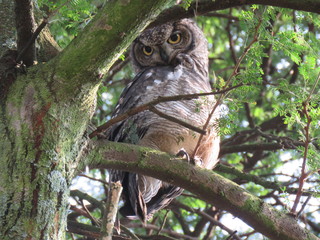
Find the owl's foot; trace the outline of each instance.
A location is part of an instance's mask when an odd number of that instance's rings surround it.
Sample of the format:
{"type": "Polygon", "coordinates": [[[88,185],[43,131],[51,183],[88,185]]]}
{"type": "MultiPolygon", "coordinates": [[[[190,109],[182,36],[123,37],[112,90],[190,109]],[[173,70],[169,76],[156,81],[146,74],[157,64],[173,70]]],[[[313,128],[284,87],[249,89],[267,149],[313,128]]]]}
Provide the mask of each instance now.
{"type": "Polygon", "coordinates": [[[189,164],[191,161],[191,159],[189,155],[184,148],[181,148],[177,154],[175,155],[178,157],[185,158],[189,164]]]}
{"type": "Polygon", "coordinates": [[[186,159],[188,163],[193,164],[193,165],[202,167],[203,163],[202,159],[196,156],[195,158],[191,158],[189,154],[188,154],[184,148],[181,148],[177,154],[176,155],[177,157],[181,157],[186,159]]]}

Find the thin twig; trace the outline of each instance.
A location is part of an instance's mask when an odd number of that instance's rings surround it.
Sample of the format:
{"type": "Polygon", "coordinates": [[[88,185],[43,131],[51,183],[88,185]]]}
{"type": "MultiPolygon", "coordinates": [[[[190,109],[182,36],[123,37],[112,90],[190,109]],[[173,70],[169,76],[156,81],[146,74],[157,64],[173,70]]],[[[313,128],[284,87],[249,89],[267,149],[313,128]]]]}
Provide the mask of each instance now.
{"type": "Polygon", "coordinates": [[[92,206],[99,208],[103,213],[104,208],[103,203],[102,205],[101,201],[100,201],[86,193],[82,192],[79,190],[71,190],[70,192],[70,196],[74,198],[75,200],[81,204],[77,199],[83,200],[81,199],[83,199],[89,202],[92,206]]]}
{"type": "Polygon", "coordinates": [[[305,202],[303,204],[300,210],[297,214],[297,217],[300,217],[303,211],[310,199],[311,199],[312,195],[310,194],[307,198],[305,202]]]}
{"type": "MultiPolygon", "coordinates": [[[[229,19],[227,24],[226,29],[229,41],[229,46],[231,54],[232,59],[234,62],[235,65],[237,63],[237,59],[234,46],[234,42],[232,38],[233,35],[231,33],[231,29],[230,27],[232,23],[232,21],[233,20],[229,19]]],[[[233,8],[230,8],[229,10],[229,14],[231,17],[232,9],[233,8]]]]}
{"type": "Polygon", "coordinates": [[[89,211],[84,203],[83,198],[81,201],[81,204],[84,210],[89,218],[90,219],[97,225],[98,225],[100,224],[96,218],[91,215],[90,211],[89,211]]]}
{"type": "Polygon", "coordinates": [[[169,211],[167,210],[161,225],[156,235],[160,235],[160,233],[163,229],[166,222],[167,216],[168,218],[169,211]]]}
{"type": "Polygon", "coordinates": [[[306,126],[304,127],[305,133],[305,142],[303,158],[302,166],[301,170],[301,174],[299,180],[299,185],[295,200],[292,208],[291,211],[292,214],[296,214],[297,207],[299,203],[301,196],[302,196],[303,188],[304,183],[308,176],[308,174],[306,172],[306,167],[308,152],[310,141],[311,143],[310,134],[311,118],[308,111],[309,102],[304,102],[303,104],[303,108],[302,113],[305,115],[307,122],[306,126]]]}
{"type": "MultiPolygon", "coordinates": [[[[238,231],[234,231],[234,232],[230,234],[226,240],[232,240],[237,232],[238,231]]],[[[241,238],[236,238],[239,239],[241,238]]]]}
{"type": "Polygon", "coordinates": [[[311,90],[307,99],[306,98],[306,102],[309,102],[310,101],[313,94],[315,90],[315,89],[318,84],[320,80],[320,71],[318,75],[318,76],[311,90]]]}
{"type": "Polygon", "coordinates": [[[84,174],[79,174],[78,176],[87,178],[91,180],[101,182],[99,183],[106,184],[107,186],[108,182],[105,181],[100,179],[94,178],[84,174]]]}
{"type": "MultiPolygon", "coordinates": [[[[237,177],[238,179],[247,181],[248,182],[252,182],[259,185],[264,187],[265,188],[276,190],[280,192],[284,189],[284,187],[290,184],[292,184],[292,181],[291,181],[287,183],[283,183],[281,184],[276,182],[264,180],[263,176],[264,177],[271,176],[269,175],[261,175],[260,177],[256,177],[258,176],[243,172],[234,167],[230,167],[222,164],[218,164],[213,171],[218,172],[225,173],[233,175],[237,177]]],[[[298,189],[296,188],[290,188],[286,187],[285,190],[286,193],[294,194],[297,193],[298,189]]],[[[309,191],[304,194],[308,195],[312,194],[312,191],[309,191]]],[[[287,175],[291,177],[293,176],[287,175]]],[[[279,175],[281,174],[276,174],[279,175]]]]}
{"type": "Polygon", "coordinates": [[[136,235],[133,233],[127,228],[123,225],[119,225],[121,226],[121,230],[128,235],[133,239],[136,240],[140,240],[140,238],[136,235]]]}
{"type": "MultiPolygon", "coordinates": [[[[232,21],[239,21],[239,18],[231,15],[232,14],[223,14],[215,12],[212,12],[204,14],[204,16],[211,17],[225,18],[228,19],[232,21]]],[[[231,7],[230,9],[232,9],[231,7]]]]}
{"type": "Polygon", "coordinates": [[[74,234],[72,233],[70,233],[72,240],[75,240],[74,234]]]}
{"type": "Polygon", "coordinates": [[[108,72],[108,74],[106,78],[103,81],[104,86],[110,86],[110,82],[111,82],[115,74],[116,74],[126,65],[127,65],[130,60],[130,58],[127,53],[125,56],[125,59],[123,60],[120,59],[115,62],[108,72]]]}
{"type": "Polygon", "coordinates": [[[203,130],[188,123],[184,121],[174,117],[166,114],[160,111],[154,107],[152,106],[150,106],[149,109],[150,111],[167,120],[171,121],[187,128],[201,134],[205,135],[206,133],[207,132],[203,130]]]}
{"type": "MultiPolygon", "coordinates": [[[[118,122],[123,121],[130,117],[143,111],[149,110],[158,104],[166,102],[176,101],[189,100],[196,99],[202,96],[204,96],[220,94],[224,93],[236,88],[243,86],[243,84],[239,84],[239,85],[224,89],[220,91],[203,93],[189,94],[184,95],[168,96],[164,97],[160,96],[154,100],[129,110],[126,112],[115,117],[111,119],[107,122],[100,126],[94,131],[90,133],[89,138],[92,138],[96,136],[100,133],[112,126],[114,124],[118,122]]],[[[203,130],[190,125],[191,127],[196,128],[192,130],[198,129],[196,130],[202,134],[206,133],[203,130]]]]}
{"type": "MultiPolygon", "coordinates": [[[[244,50],[242,54],[237,61],[232,73],[226,82],[225,86],[229,86],[234,76],[238,75],[238,70],[243,60],[255,42],[256,43],[258,40],[258,35],[259,35],[258,31],[262,23],[262,19],[260,18],[259,17],[259,21],[255,29],[255,31],[253,39],[249,44],[244,50]]],[[[224,93],[222,93],[218,98],[213,108],[208,117],[206,122],[203,127],[203,131],[204,129],[206,131],[208,127],[212,117],[214,113],[218,107],[222,102],[222,101],[227,94],[228,92],[224,93]]],[[[196,146],[191,157],[194,159],[200,146],[204,135],[200,135],[196,146]]]]}
{"type": "MultiPolygon", "coordinates": [[[[163,229],[162,232],[167,234],[175,238],[176,239],[194,240],[197,240],[198,238],[190,236],[184,234],[178,233],[172,230],[167,229],[163,229]]],[[[126,225],[128,226],[126,227],[131,228],[141,228],[147,230],[145,229],[149,229],[158,230],[159,228],[160,227],[150,224],[144,224],[132,222],[126,225]]]]}
{"type": "MultiPolygon", "coordinates": [[[[235,232],[224,225],[220,222],[215,219],[207,213],[199,209],[195,209],[188,206],[178,201],[173,201],[171,204],[174,206],[181,208],[189,212],[195,213],[205,218],[209,221],[221,228],[221,229],[227,231],[229,234],[233,234],[235,232]]],[[[242,240],[236,235],[234,235],[235,238],[239,240],[242,240]]]]}
{"type": "Polygon", "coordinates": [[[301,174],[299,180],[299,185],[298,190],[293,206],[291,210],[291,213],[296,214],[297,207],[301,198],[303,190],[303,186],[305,181],[309,175],[311,173],[307,173],[306,171],[307,157],[308,153],[309,145],[311,142],[310,133],[310,129],[312,121],[312,120],[309,114],[309,103],[317,85],[318,85],[320,78],[320,72],[307,98],[303,103],[303,108],[302,112],[303,114],[306,118],[306,125],[304,128],[305,142],[303,160],[301,171],[301,174]]]}
{"type": "Polygon", "coordinates": [[[250,128],[255,128],[255,124],[251,114],[249,103],[244,103],[244,104],[246,115],[249,125],[250,128]]]}

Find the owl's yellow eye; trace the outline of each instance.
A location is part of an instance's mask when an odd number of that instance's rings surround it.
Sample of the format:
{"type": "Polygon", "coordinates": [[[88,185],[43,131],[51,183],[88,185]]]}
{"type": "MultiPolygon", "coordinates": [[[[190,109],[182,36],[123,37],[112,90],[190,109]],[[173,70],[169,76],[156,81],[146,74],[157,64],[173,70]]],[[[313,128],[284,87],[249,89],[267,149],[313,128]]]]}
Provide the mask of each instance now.
{"type": "Polygon", "coordinates": [[[176,33],[172,34],[168,40],[168,43],[172,44],[176,44],[180,42],[181,40],[181,34],[179,33],[176,33]]]}
{"type": "Polygon", "coordinates": [[[152,48],[149,46],[144,46],[143,49],[143,53],[148,56],[150,56],[153,52],[153,48],[152,48]]]}

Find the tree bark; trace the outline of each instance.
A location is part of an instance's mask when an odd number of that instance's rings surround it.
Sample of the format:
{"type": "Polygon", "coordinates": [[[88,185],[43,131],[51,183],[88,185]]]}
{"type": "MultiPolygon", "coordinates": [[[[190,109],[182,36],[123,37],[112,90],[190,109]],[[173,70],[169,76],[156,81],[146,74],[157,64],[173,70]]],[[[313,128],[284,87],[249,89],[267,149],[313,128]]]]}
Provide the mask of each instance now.
{"type": "Polygon", "coordinates": [[[15,25],[14,12],[14,1],[10,0],[4,0],[0,1],[0,57],[6,50],[11,49],[16,47],[15,25]]]}
{"type": "MultiPolygon", "coordinates": [[[[50,62],[30,67],[27,74],[18,77],[0,98],[0,239],[64,239],[65,234],[70,182],[80,168],[79,163],[88,157],[88,163],[97,167],[103,167],[134,171],[168,181],[175,180],[175,183],[199,195],[205,200],[231,212],[267,236],[274,239],[318,239],[298,226],[295,220],[277,211],[229,181],[209,171],[197,169],[178,161],[173,164],[167,164],[170,158],[168,155],[139,147],[101,141],[90,141],[85,137],[86,128],[95,108],[96,93],[102,77],[139,33],[143,29],[162,11],[171,0],[156,0],[152,1],[136,0],[126,1],[109,1],[85,29],[66,49],[50,62]]],[[[319,11],[319,1],[311,0],[307,2],[282,0],[276,1],[220,1],[211,1],[212,4],[222,4],[219,9],[246,4],[269,4],[277,6],[296,7],[297,9],[315,12],[319,11]]],[[[7,3],[10,8],[10,2],[4,0],[0,3],[7,3]]],[[[211,11],[215,8],[207,9],[211,11]]],[[[1,26],[5,23],[1,21],[1,26]]]]}
{"type": "Polygon", "coordinates": [[[149,27],[155,26],[169,21],[173,21],[184,18],[190,18],[194,17],[198,15],[203,15],[210,12],[229,8],[255,4],[269,6],[288,8],[296,10],[311,12],[316,13],[320,13],[320,0],[299,1],[301,0],[232,0],[228,1],[222,0],[216,0],[214,1],[206,0],[204,1],[195,1],[187,10],[180,6],[175,6],[164,11],[160,14],[156,21],[153,22],[149,27]]]}
{"type": "Polygon", "coordinates": [[[86,151],[87,154],[82,157],[86,160],[80,161],[85,165],[86,162],[90,167],[103,168],[109,168],[127,171],[131,171],[154,177],[167,182],[172,182],[195,194],[205,201],[214,205],[220,209],[225,210],[238,217],[256,230],[271,239],[278,240],[316,240],[318,238],[307,230],[301,227],[294,218],[287,213],[281,212],[277,210],[257,197],[251,194],[233,182],[209,170],[199,168],[187,163],[172,157],[167,154],[143,147],[119,143],[109,142],[105,140],[99,140],[95,141],[91,141],[86,151]]]}
{"type": "Polygon", "coordinates": [[[143,28],[160,13],[169,1],[161,0],[146,2],[141,0],[121,1],[108,3],[97,15],[81,34],[56,58],[46,64],[37,65],[29,68],[28,74],[19,76],[11,86],[5,96],[1,96],[0,113],[0,197],[0,239],[65,239],[65,234],[70,182],[74,176],[83,147],[86,145],[85,130],[95,108],[96,93],[103,74],[121,54],[143,28]]]}
{"type": "Polygon", "coordinates": [[[17,34],[17,49],[18,53],[21,57],[22,62],[27,66],[33,65],[36,58],[36,53],[35,42],[29,43],[36,26],[36,23],[34,17],[34,11],[33,2],[30,0],[15,0],[15,18],[17,34]]]}

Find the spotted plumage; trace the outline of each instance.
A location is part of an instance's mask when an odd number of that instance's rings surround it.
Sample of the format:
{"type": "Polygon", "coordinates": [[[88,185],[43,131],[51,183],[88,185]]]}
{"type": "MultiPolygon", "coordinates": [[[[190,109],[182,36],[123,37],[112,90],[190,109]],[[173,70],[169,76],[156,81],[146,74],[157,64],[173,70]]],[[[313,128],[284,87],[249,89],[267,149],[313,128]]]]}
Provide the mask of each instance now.
{"type": "MultiPolygon", "coordinates": [[[[134,67],[138,73],[123,91],[114,112],[114,117],[140,105],[150,102],[160,96],[172,96],[205,92],[211,92],[208,76],[208,59],[207,42],[201,31],[192,20],[184,19],[179,21],[162,25],[145,31],[134,41],[131,50],[131,55],[134,67]]],[[[174,122],[165,119],[149,111],[144,111],[112,126],[106,133],[109,140],[113,141],[131,143],[149,147],[175,155],[183,148],[188,154],[192,155],[199,138],[199,134],[174,122]]],[[[144,221],[150,218],[154,213],[167,205],[183,191],[181,188],[154,178],[133,173],[111,170],[110,173],[112,181],[121,181],[123,186],[123,192],[124,206],[119,210],[123,215],[130,218],[139,218],[144,221]]],[[[214,97],[210,96],[191,100],[167,102],[156,105],[157,109],[166,114],[187,122],[200,128],[204,125],[215,102],[214,97]]],[[[211,122],[211,127],[201,143],[196,155],[202,162],[202,167],[212,169],[216,163],[219,150],[219,139],[215,122],[219,114],[215,114],[211,122]]]]}

